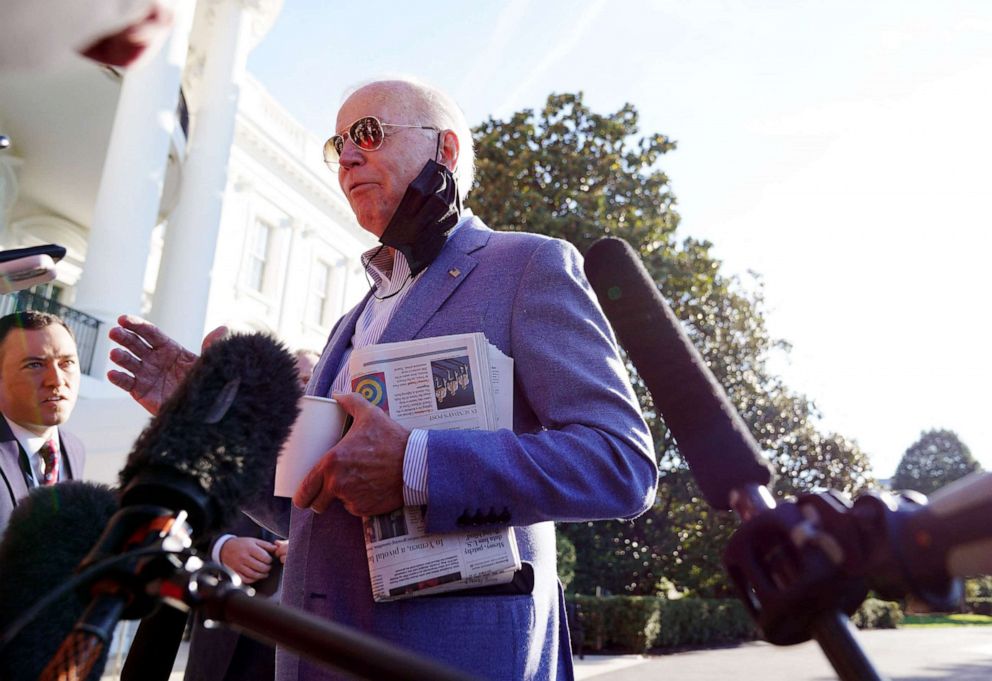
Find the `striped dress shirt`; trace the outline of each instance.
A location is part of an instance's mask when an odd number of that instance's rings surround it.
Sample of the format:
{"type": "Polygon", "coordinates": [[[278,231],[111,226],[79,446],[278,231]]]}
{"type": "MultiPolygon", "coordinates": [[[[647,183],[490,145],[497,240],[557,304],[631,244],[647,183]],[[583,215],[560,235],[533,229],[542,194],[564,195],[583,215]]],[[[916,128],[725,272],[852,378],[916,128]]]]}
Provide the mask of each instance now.
{"type": "MultiPolygon", "coordinates": [[[[342,361],[332,387],[332,393],[352,392],[348,380],[348,362],[352,351],[378,342],[393,316],[416,282],[427,269],[411,279],[409,265],[401,253],[392,249],[378,246],[362,254],[362,261],[367,263],[366,270],[373,281],[373,294],[357,322],[350,348],[343,354],[342,361]]],[[[425,505],[428,501],[427,478],[427,455],[428,431],[423,429],[413,429],[406,447],[403,466],[404,500],[405,505],[425,505]]],[[[471,211],[464,211],[458,223],[449,233],[449,238],[471,218],[471,211]]]]}

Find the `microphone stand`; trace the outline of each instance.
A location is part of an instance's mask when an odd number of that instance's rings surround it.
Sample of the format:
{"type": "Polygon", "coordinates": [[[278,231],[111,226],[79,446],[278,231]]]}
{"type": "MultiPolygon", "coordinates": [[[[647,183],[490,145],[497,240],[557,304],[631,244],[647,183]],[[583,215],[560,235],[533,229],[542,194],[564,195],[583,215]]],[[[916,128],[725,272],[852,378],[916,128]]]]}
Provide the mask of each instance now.
{"type": "MultiPolygon", "coordinates": [[[[744,523],[731,539],[724,560],[745,604],[758,623],[768,641],[778,645],[786,645],[806,640],[807,635],[815,639],[842,681],[883,681],[885,677],[880,675],[857,641],[847,614],[838,604],[845,602],[851,613],[862,602],[866,592],[856,580],[844,579],[831,569],[824,570],[821,551],[798,554],[780,543],[764,541],[759,524],[776,514],[778,509],[793,509],[792,505],[779,507],[766,486],[751,484],[731,491],[729,503],[744,523]],[[816,608],[816,602],[827,605],[824,609],[816,608]]],[[[783,524],[777,537],[783,541],[792,541],[802,524],[798,522],[790,525],[783,524]]],[[[809,536],[807,542],[829,544],[829,538],[809,536]]],[[[809,532],[816,532],[808,524],[804,529],[809,532]]]]}
{"type": "MultiPolygon", "coordinates": [[[[257,598],[235,582],[231,574],[219,566],[206,565],[194,554],[181,563],[178,553],[169,553],[144,566],[150,578],[138,598],[144,600],[151,599],[165,607],[202,612],[206,618],[234,628],[263,643],[282,646],[314,662],[367,679],[470,681],[472,676],[350,628],[263,598],[257,598]]],[[[101,658],[115,624],[121,617],[129,600],[127,587],[122,587],[120,594],[95,600],[77,626],[68,635],[40,677],[40,681],[74,681],[87,678],[101,658]]]]}
{"type": "Polygon", "coordinates": [[[776,507],[766,489],[748,485],[732,494],[732,506],[744,521],[729,543],[723,560],[742,598],[770,642],[781,645],[796,643],[810,636],[818,642],[841,679],[881,679],[859,646],[845,615],[853,613],[870,588],[890,601],[912,594],[938,611],[954,610],[962,600],[962,577],[992,572],[992,473],[975,473],[937,491],[929,499],[917,493],[868,492],[852,502],[836,491],[805,495],[776,507]]]}
{"type": "Polygon", "coordinates": [[[356,630],[264,598],[257,598],[233,583],[228,573],[208,568],[188,573],[184,584],[182,573],[166,585],[166,592],[181,590],[181,603],[202,613],[206,618],[233,628],[263,643],[282,646],[312,661],[367,679],[394,679],[398,681],[419,681],[425,679],[435,679],[439,681],[467,681],[472,678],[467,674],[380,640],[356,630]]]}

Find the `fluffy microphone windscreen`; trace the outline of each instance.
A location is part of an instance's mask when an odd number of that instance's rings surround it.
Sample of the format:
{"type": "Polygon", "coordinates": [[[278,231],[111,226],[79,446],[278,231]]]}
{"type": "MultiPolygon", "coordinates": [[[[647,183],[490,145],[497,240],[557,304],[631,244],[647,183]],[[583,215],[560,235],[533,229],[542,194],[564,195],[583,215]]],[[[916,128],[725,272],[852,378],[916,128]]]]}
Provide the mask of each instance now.
{"type": "MultiPolygon", "coordinates": [[[[63,585],[100,536],[109,520],[118,508],[118,495],[108,487],[87,482],[67,481],[53,486],[34,489],[14,510],[0,546],[0,627],[3,631],[25,611],[54,588],[63,585]]],[[[71,590],[43,611],[0,652],[0,679],[15,681],[36,679],[83,611],[85,604],[76,590],[71,590]]],[[[95,666],[91,681],[98,679],[105,663],[101,662],[95,666]]]]}
{"type": "Polygon", "coordinates": [[[137,440],[119,477],[123,493],[122,504],[149,503],[190,511],[190,523],[195,531],[213,531],[231,522],[241,506],[265,494],[271,495],[275,464],[282,444],[296,417],[301,394],[295,360],[288,350],[272,337],[261,334],[237,334],[211,345],[201,356],[194,368],[137,440]],[[182,489],[191,481],[206,495],[206,502],[198,508],[185,508],[188,499],[182,489]]]}

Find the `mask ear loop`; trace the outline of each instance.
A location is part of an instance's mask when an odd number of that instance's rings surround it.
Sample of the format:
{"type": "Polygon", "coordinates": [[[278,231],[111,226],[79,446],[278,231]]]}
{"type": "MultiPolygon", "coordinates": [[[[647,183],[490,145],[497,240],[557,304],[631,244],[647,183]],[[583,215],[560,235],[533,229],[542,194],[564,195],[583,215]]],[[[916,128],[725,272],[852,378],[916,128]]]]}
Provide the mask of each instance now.
{"type": "MultiPolygon", "coordinates": [[[[413,277],[412,273],[409,274],[403,285],[400,289],[388,295],[380,297],[375,292],[375,285],[370,276],[368,270],[370,263],[378,256],[385,244],[383,244],[366,260],[362,258],[363,270],[367,283],[374,298],[380,301],[389,299],[401,293],[406,287],[413,277]]],[[[440,163],[441,142],[443,131],[438,131],[435,156],[435,162],[440,163]]]]}

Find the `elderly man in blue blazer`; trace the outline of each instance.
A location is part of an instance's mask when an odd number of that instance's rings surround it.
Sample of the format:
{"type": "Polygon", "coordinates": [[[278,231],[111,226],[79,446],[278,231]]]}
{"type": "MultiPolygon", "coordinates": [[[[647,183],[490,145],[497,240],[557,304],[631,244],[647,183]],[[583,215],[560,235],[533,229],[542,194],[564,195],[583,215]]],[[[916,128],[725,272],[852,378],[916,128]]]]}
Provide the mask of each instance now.
{"type": "MultiPolygon", "coordinates": [[[[651,438],[640,413],[611,330],[583,274],[579,253],[565,242],[531,234],[494,232],[460,205],[473,180],[472,134],[458,107],[443,93],[411,79],[372,82],[353,91],[339,110],[335,134],[327,142],[324,154],[360,224],[383,242],[363,258],[372,288],[364,300],[336,323],[306,392],[336,398],[355,421],[348,434],[321,459],[296,492],[288,525],[289,547],[283,582],[283,602],[340,624],[348,625],[482,677],[498,679],[572,679],[572,671],[563,596],[557,577],[554,522],[635,517],[653,503],[657,474],[651,438]],[[352,350],[366,345],[478,331],[514,361],[514,414],[512,431],[408,431],[358,395],[348,392],[346,362],[352,350]],[[428,532],[443,533],[478,527],[514,526],[525,570],[534,580],[511,593],[465,592],[384,603],[372,602],[361,517],[391,511],[403,505],[425,505],[428,532]]],[[[149,353],[178,351],[161,332],[141,320],[124,317],[110,335],[130,352],[116,350],[111,357],[127,371],[110,373],[113,382],[150,406],[172,387],[149,353]]],[[[337,678],[333,673],[281,650],[277,656],[277,679],[309,681],[337,678]]]]}

